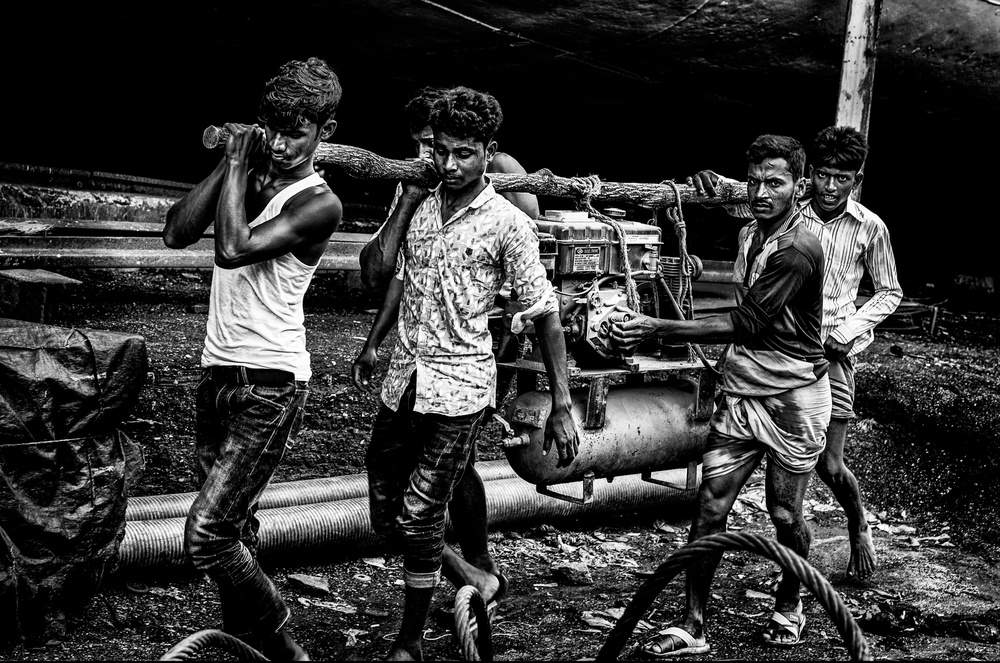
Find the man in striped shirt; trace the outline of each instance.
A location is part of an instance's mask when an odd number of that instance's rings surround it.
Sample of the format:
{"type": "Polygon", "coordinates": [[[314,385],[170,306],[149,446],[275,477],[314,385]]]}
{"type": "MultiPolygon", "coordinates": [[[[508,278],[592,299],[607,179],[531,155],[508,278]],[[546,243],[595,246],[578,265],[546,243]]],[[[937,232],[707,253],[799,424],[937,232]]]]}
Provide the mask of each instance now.
{"type": "MultiPolygon", "coordinates": [[[[827,358],[830,362],[830,378],[833,410],[824,454],[817,466],[817,472],[834,494],[847,515],[851,551],[846,576],[865,580],[874,572],[877,563],[875,550],[856,478],[844,462],[844,450],[849,421],[854,418],[854,357],[872,343],[874,328],[895,310],[902,297],[887,226],[879,217],[850,197],[863,180],[862,168],[869,151],[865,136],[851,127],[839,126],[822,129],[814,139],[810,153],[811,198],[799,204],[801,222],[821,240],[825,256],[826,273],[824,278],[822,335],[827,358]],[[875,294],[860,307],[856,307],[860,283],[867,273],[875,294]]],[[[718,177],[711,171],[700,171],[691,182],[700,194],[714,195],[718,177]]]]}

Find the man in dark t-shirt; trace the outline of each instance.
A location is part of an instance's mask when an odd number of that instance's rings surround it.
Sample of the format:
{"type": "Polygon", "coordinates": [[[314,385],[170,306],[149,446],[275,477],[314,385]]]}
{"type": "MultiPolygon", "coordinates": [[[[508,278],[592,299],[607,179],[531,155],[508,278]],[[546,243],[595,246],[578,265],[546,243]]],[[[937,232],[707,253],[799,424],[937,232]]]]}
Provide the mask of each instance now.
{"type": "MultiPolygon", "coordinates": [[[[697,506],[690,533],[690,541],[725,531],[728,514],[740,490],[766,455],[766,502],[779,542],[806,558],[811,537],[803,517],[802,502],[810,475],[824,449],[831,409],[829,380],[821,335],[824,256],[820,241],[800,223],[795,204],[804,191],[805,151],[797,140],[784,136],[762,135],[748,149],[747,189],[754,220],[741,230],[735,271],[739,305],[732,313],[695,320],[667,320],[639,316],[612,326],[612,340],[626,351],[655,336],[674,342],[728,342],[720,393],[707,440],[697,506]]],[[[705,609],[714,573],[722,553],[703,557],[687,571],[687,613],[682,625],[665,629],[644,650],[654,656],[703,653],[710,649],[704,637],[705,609]]],[[[776,593],[775,609],[762,634],[767,644],[786,646],[799,644],[804,624],[798,577],[785,573],[776,593]]]]}

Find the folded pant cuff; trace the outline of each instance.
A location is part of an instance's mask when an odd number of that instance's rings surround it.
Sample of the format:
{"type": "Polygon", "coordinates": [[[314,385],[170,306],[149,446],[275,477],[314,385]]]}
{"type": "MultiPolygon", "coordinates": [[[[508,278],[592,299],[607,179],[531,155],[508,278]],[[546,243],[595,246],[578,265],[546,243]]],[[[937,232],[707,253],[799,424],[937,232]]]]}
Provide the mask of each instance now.
{"type": "Polygon", "coordinates": [[[441,577],[441,573],[440,568],[436,571],[428,573],[415,573],[404,569],[403,577],[405,586],[415,588],[428,588],[433,589],[440,583],[441,577]]]}

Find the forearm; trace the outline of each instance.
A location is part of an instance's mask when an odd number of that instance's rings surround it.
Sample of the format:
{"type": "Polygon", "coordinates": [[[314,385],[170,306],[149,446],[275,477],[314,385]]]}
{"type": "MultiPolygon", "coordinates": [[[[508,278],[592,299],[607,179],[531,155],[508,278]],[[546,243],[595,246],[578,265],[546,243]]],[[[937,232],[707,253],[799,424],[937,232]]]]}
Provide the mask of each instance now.
{"type": "Polygon", "coordinates": [[[895,311],[902,299],[902,290],[898,287],[877,289],[870,299],[852,315],[831,332],[832,337],[842,343],[847,343],[865,335],[886,319],[895,311]]]}
{"type": "Polygon", "coordinates": [[[564,333],[557,313],[550,313],[535,320],[534,325],[539,338],[541,354],[545,365],[553,401],[553,408],[563,407],[571,408],[571,399],[568,383],[567,357],[564,333]]]}
{"type": "Polygon", "coordinates": [[[162,236],[165,245],[171,248],[183,248],[198,241],[215,218],[225,167],[225,159],[223,159],[206,179],[198,184],[168,210],[162,236]]]}
{"type": "Polygon", "coordinates": [[[400,279],[392,278],[388,286],[383,304],[377,313],[364,347],[362,351],[377,351],[387,334],[397,322],[403,289],[403,283],[400,279]]]}
{"type": "Polygon", "coordinates": [[[655,319],[656,331],[655,336],[670,341],[685,343],[726,343],[732,341],[735,333],[735,327],[732,318],[729,314],[715,316],[693,320],[677,320],[655,319]]]}
{"type": "Polygon", "coordinates": [[[389,217],[379,232],[362,250],[359,258],[361,270],[361,281],[370,289],[379,290],[389,285],[394,276],[398,253],[408,230],[409,223],[420,202],[405,196],[401,196],[389,217]]]}
{"type": "Polygon", "coordinates": [[[231,264],[237,261],[247,249],[252,234],[247,222],[245,208],[245,199],[247,188],[247,163],[230,158],[225,165],[219,195],[216,217],[215,238],[216,261],[221,265],[231,264]]]}
{"type": "Polygon", "coordinates": [[[893,253],[887,238],[878,238],[868,250],[865,260],[865,272],[870,277],[874,293],[871,298],[832,331],[831,336],[844,343],[866,335],[895,311],[901,301],[903,293],[898,280],[893,253]]]}

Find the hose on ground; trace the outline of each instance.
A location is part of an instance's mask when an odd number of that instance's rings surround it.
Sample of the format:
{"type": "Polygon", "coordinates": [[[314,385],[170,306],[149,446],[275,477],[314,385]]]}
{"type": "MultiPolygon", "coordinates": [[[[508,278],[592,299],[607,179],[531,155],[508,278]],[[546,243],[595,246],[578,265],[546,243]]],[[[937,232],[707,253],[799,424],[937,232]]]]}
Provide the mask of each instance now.
{"type": "Polygon", "coordinates": [[[489,611],[481,594],[474,586],[464,585],[456,593],[454,604],[454,614],[456,633],[464,660],[471,661],[493,661],[493,655],[492,636],[489,611]]]}
{"type": "Polygon", "coordinates": [[[207,629],[191,634],[175,645],[158,660],[163,661],[175,661],[186,660],[196,655],[202,650],[209,647],[216,647],[224,650],[234,655],[240,660],[246,660],[265,661],[269,660],[263,654],[233,635],[229,634],[217,629],[207,629]]]}
{"type": "MultiPolygon", "coordinates": [[[[613,483],[595,482],[593,502],[579,504],[538,494],[535,486],[519,478],[497,479],[484,482],[489,527],[495,528],[565,517],[577,517],[600,514],[625,513],[691,499],[692,492],[644,482],[639,475],[618,476],[613,483]]],[[[257,511],[260,524],[258,553],[265,558],[288,560],[299,554],[368,549],[382,545],[382,540],[371,527],[368,498],[364,497],[257,511]]],[[[119,548],[121,568],[133,570],[183,566],[186,562],[184,547],[185,518],[169,518],[161,520],[137,520],[127,522],[124,537],[119,548]]],[[[674,483],[684,484],[687,470],[673,470],[674,483]]]]}
{"type": "MultiPolygon", "coordinates": [[[[331,502],[366,496],[368,491],[367,473],[301,480],[270,484],[265,490],[258,504],[261,510],[318,503],[331,502]]],[[[186,516],[198,492],[129,497],[126,509],[126,521],[159,520],[186,516]]],[[[476,470],[484,482],[515,477],[516,473],[505,459],[476,463],[476,470]]]]}
{"type": "Polygon", "coordinates": [[[638,589],[597,656],[596,661],[612,661],[616,660],[639,621],[648,610],[656,598],[676,575],[702,555],[717,554],[729,550],[746,550],[771,559],[780,565],[785,573],[794,574],[817,598],[830,615],[846,645],[852,660],[872,660],[867,641],[852,615],[830,583],[809,563],[790,549],[775,541],[756,534],[737,532],[725,532],[704,537],[690,542],[670,555],[638,589]]]}

